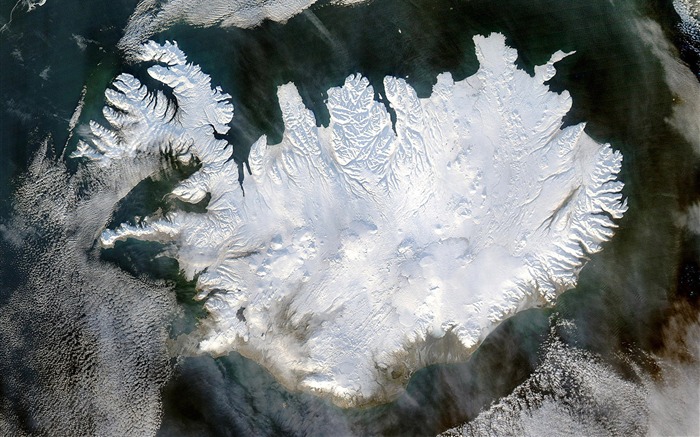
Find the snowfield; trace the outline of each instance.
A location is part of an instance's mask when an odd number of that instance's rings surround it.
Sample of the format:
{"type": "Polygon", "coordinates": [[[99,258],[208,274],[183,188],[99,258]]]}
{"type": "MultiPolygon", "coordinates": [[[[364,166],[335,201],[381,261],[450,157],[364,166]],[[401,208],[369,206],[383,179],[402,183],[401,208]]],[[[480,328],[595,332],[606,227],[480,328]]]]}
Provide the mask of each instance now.
{"type": "Polygon", "coordinates": [[[230,160],[226,141],[214,137],[227,131],[234,114],[228,97],[198,66],[188,64],[185,54],[174,44],[145,43],[139,52],[140,61],[156,62],[148,74],[173,89],[176,106],[159,91],[150,91],[133,76],[122,74],[107,93],[104,114],[111,127],[92,123],[93,138],[81,143],[74,156],[87,157],[102,168],[142,153],[170,152],[186,163],[196,157],[202,167],[171,192],[185,202],[197,203],[211,195],[205,213],[178,212],[105,231],[100,238],[104,248],[129,238],[172,243],[181,268],[190,279],[199,274],[197,285],[210,316],[201,325],[199,349],[216,355],[237,351],[267,367],[286,387],[313,392],[345,407],[388,401],[398,394],[414,370],[432,363],[466,358],[499,323],[523,309],[554,302],[559,293],[576,285],[578,273],[589,255],[599,251],[626,210],[617,176],[623,157],[608,145],[597,143],[584,132],[584,124],[562,127],[562,119],[572,105],[568,92],[554,93],[544,83],[556,73],[553,64],[569,54],[557,52],[531,76],[514,65],[517,55],[500,34],[474,37],[480,68],[474,75],[456,83],[448,72],[440,75],[429,98],[421,99],[405,80],[387,76],[384,81],[385,96],[396,115],[395,125],[366,78],[354,74],[342,86],[328,90],[329,126],[319,126],[292,83],[279,87],[278,96],[286,129],[281,144],[268,145],[264,135],[252,147],[249,158],[250,173],[239,187],[237,164],[230,160]]]}

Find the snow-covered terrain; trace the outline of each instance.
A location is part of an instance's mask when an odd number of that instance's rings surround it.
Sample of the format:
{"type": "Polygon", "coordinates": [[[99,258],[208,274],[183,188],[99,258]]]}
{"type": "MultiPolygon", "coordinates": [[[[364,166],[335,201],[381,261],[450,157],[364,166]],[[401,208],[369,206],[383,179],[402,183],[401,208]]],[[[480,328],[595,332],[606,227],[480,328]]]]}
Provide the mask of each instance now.
{"type": "Polygon", "coordinates": [[[211,315],[202,325],[201,350],[219,355],[235,350],[263,364],[288,387],[314,392],[344,406],[384,401],[397,395],[413,371],[432,362],[466,358],[501,321],[528,307],[552,303],[560,292],[574,286],[584,261],[613,235],[614,223],[626,211],[617,179],[622,155],[586,136],[583,124],[562,128],[562,118],[572,105],[569,93],[552,93],[544,83],[555,74],[554,63],[568,55],[558,51],[531,76],[515,67],[516,53],[500,34],[474,37],[480,68],[474,75],[456,83],[448,72],[440,75],[430,97],[422,100],[404,80],[390,77],[384,79],[386,98],[396,114],[396,125],[366,79],[356,74],[328,92],[329,126],[318,127],[313,114],[304,105],[294,84],[283,85],[277,90],[286,130],[281,144],[268,146],[264,136],[253,145],[249,158],[250,174],[239,188],[238,171],[224,140],[216,140],[214,131],[225,134],[234,111],[221,88],[212,89],[208,75],[189,63],[177,45],[148,43],[137,53],[141,61],[157,61],[148,74],[172,88],[177,106],[160,92],[151,92],[134,77],[123,73],[106,93],[108,129],[93,122],[91,144],[82,143],[74,156],[86,156],[105,166],[139,154],[168,150],[185,162],[195,157],[202,167],[171,192],[183,201],[197,203],[210,196],[205,213],[175,212],[134,226],[125,224],[101,234],[105,248],[128,238],[174,243],[180,266],[190,279],[199,273],[197,285],[211,315]],[[442,354],[425,347],[442,339],[457,340],[458,348],[442,354]]]}

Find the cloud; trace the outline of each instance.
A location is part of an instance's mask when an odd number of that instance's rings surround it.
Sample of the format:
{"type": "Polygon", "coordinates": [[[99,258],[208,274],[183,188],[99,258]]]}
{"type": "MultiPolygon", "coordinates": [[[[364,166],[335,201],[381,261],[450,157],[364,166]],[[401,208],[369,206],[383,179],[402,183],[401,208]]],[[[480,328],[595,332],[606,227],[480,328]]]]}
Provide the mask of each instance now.
{"type": "Polygon", "coordinates": [[[159,160],[140,158],[116,169],[116,173],[94,169],[88,175],[81,170],[71,176],[65,165],[46,157],[48,139],[17,186],[11,216],[1,227],[0,251],[8,255],[0,269],[2,311],[0,315],[0,368],[3,398],[0,404],[0,427],[6,435],[155,435],[160,423],[160,389],[170,376],[170,365],[165,347],[170,321],[176,309],[174,295],[165,284],[133,277],[115,266],[99,260],[94,240],[106,224],[116,203],[139,181],[155,170],[159,160]]]}
{"type": "Polygon", "coordinates": [[[674,96],[672,115],[665,121],[678,132],[695,148],[696,152],[700,154],[700,108],[700,82],[690,69],[678,58],[676,50],[666,38],[659,24],[649,19],[640,19],[637,23],[638,33],[651,49],[653,54],[658,58],[662,65],[666,82],[674,96]]]}
{"type": "Polygon", "coordinates": [[[444,437],[483,435],[521,435],[544,436],[571,435],[695,435],[700,427],[700,395],[697,389],[700,383],[700,320],[696,310],[681,303],[674,308],[675,314],[668,322],[664,331],[664,349],[649,358],[660,371],[654,376],[630,362],[630,368],[636,369],[637,380],[625,378],[593,354],[564,344],[555,333],[562,325],[553,329],[543,355],[542,362],[529,378],[515,389],[511,394],[503,398],[470,422],[440,434],[444,437]]]}
{"type": "MultiPolygon", "coordinates": [[[[313,5],[318,0],[170,0],[166,1],[150,0],[143,0],[136,8],[125,29],[124,35],[117,46],[129,56],[137,52],[142,44],[153,35],[160,32],[177,23],[183,22],[196,27],[210,27],[215,26],[248,28],[257,26],[265,20],[284,22],[313,5]]],[[[339,5],[347,5],[360,3],[365,0],[353,0],[341,2],[334,2],[339,5]]]]}

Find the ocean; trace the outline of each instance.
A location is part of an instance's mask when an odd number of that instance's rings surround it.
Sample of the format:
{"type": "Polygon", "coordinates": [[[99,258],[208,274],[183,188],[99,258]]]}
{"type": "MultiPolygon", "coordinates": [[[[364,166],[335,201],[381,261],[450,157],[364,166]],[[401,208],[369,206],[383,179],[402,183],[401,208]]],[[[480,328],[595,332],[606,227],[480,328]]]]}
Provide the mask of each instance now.
{"type": "MultiPolygon", "coordinates": [[[[232,158],[243,163],[253,142],[265,133],[270,144],[280,141],[284,128],[276,94],[278,86],[293,81],[319,124],[328,125],[327,91],[358,71],[370,80],[380,101],[383,97],[382,77],[389,75],[404,78],[422,98],[429,95],[439,73],[450,72],[457,81],[473,74],[478,68],[472,36],[502,32],[508,44],[518,50],[517,66],[530,73],[556,50],[576,52],[557,64],[557,75],[548,82],[553,91],[569,90],[574,103],[564,123],[587,122],[586,132],[596,140],[609,143],[624,156],[621,176],[629,208],[613,238],[582,269],[577,287],[562,294],[553,308],[534,308],[517,314],[497,328],[466,362],[436,365],[414,372],[403,395],[389,404],[344,410],[310,394],[287,391],[266,369],[234,352],[222,357],[171,355],[172,374],[162,386],[162,412],[158,435],[434,435],[476,418],[478,414],[523,383],[537,368],[556,321],[567,320],[576,328],[558,333],[565,344],[596,354],[621,377],[637,381],[636,367],[651,374],[659,370],[647,356],[666,348],[661,332],[680,301],[698,310],[700,283],[700,238],[679,224],[688,208],[700,200],[700,154],[681,132],[667,122],[681,96],[669,86],[662,63],[653,51],[653,43],[662,37],[679,46],[684,42],[676,27],[680,21],[670,2],[660,1],[460,0],[376,0],[342,8],[322,1],[283,23],[267,21],[252,29],[190,26],[180,22],[152,36],[157,42],[176,40],[181,50],[231,96],[235,114],[227,140],[233,145],[232,158]],[[656,34],[639,23],[655,22],[656,34]]],[[[74,149],[88,119],[100,119],[104,90],[121,71],[145,78],[145,67],[128,63],[116,47],[137,1],[89,2],[50,0],[28,13],[20,6],[0,38],[0,154],[0,219],[10,220],[17,185],[43,140],[50,136],[50,153],[62,159],[74,149]],[[85,89],[84,106],[74,133],[69,135],[69,122],[85,89]]],[[[158,256],[161,244],[130,241],[96,253],[100,259],[146,281],[163,281],[176,298],[178,311],[165,327],[171,339],[191,330],[204,315],[203,303],[194,301],[194,282],[183,279],[173,258],[158,256]]],[[[131,221],[174,206],[165,196],[193,168],[175,166],[138,185],[119,205],[109,224],[131,221]]],[[[23,282],[7,243],[0,245],[2,259],[0,305],[7,304],[23,282]]],[[[27,405],[4,401],[5,424],[18,422],[26,432],[42,419],[27,405]]],[[[14,2],[1,1],[0,23],[7,23],[14,2]]],[[[12,393],[30,382],[7,382],[0,392],[12,393]]],[[[68,171],[76,171],[78,164],[69,160],[68,171]]]]}

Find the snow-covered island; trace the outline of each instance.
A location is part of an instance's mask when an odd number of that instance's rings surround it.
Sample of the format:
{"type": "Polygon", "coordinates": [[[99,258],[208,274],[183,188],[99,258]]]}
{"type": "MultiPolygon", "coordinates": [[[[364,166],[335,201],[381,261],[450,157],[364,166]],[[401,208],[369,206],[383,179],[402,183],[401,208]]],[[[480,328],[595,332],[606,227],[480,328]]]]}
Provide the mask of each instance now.
{"type": "Polygon", "coordinates": [[[123,73],[106,93],[109,128],[91,123],[93,137],[80,145],[74,156],[84,156],[101,166],[142,153],[169,151],[183,160],[199,159],[201,168],[171,192],[183,201],[197,203],[211,195],[205,213],[178,212],[105,231],[100,238],[104,248],[128,238],[172,243],[181,268],[190,279],[199,273],[197,285],[210,316],[201,324],[199,350],[217,355],[236,351],[261,363],[288,387],[326,396],[342,407],[389,401],[401,391],[413,371],[430,363],[463,360],[504,320],[521,310],[553,302],[559,293],[574,286],[584,261],[613,235],[614,223],[626,210],[617,176],[623,158],[608,145],[595,142],[584,131],[584,124],[562,128],[562,119],[572,105],[568,92],[554,93],[544,83],[556,73],[553,64],[568,54],[557,52],[531,76],[514,65],[517,55],[500,34],[474,37],[480,68],[474,75],[456,83],[448,72],[440,75],[430,97],[422,100],[404,80],[390,77],[384,79],[386,98],[396,113],[396,125],[366,79],[356,74],[328,92],[329,126],[320,128],[292,83],[279,87],[278,95],[286,129],[281,144],[269,145],[263,136],[252,147],[249,162],[252,173],[239,188],[238,171],[225,141],[216,139],[214,130],[225,134],[234,112],[228,98],[175,44],[146,43],[138,55],[142,61],[155,62],[148,74],[172,88],[178,105],[172,105],[161,91],[150,91],[134,77],[123,73]]]}

